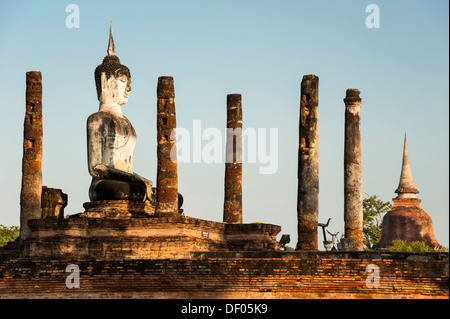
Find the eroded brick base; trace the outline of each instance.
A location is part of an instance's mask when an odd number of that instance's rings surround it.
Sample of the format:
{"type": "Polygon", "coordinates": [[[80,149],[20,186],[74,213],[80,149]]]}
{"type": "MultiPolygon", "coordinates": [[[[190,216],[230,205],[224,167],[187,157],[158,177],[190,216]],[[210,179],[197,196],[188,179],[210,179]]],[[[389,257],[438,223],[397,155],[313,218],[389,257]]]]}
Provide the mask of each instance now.
{"type": "Polygon", "coordinates": [[[281,246],[276,240],[276,236],[281,230],[280,226],[256,223],[252,224],[228,224],[181,216],[154,216],[143,218],[111,219],[107,218],[79,218],[59,219],[55,218],[39,219],[29,221],[31,232],[30,238],[22,244],[22,257],[55,258],[67,258],[105,260],[142,259],[154,259],[171,258],[176,259],[189,258],[191,252],[206,251],[259,250],[257,251],[278,250],[281,246]]]}
{"type": "Polygon", "coordinates": [[[5,261],[0,264],[0,298],[195,298],[325,298],[449,298],[448,281],[448,254],[430,253],[422,254],[406,253],[402,254],[350,253],[344,254],[320,252],[309,253],[283,252],[262,253],[254,252],[202,253],[198,252],[186,259],[95,261],[70,259],[64,260],[40,260],[26,259],[5,261]],[[68,264],[76,264],[80,269],[79,288],[66,288],[66,279],[71,274],[65,271],[68,264]],[[366,283],[371,272],[366,270],[370,264],[379,266],[380,284],[378,288],[369,288],[366,283]]]}

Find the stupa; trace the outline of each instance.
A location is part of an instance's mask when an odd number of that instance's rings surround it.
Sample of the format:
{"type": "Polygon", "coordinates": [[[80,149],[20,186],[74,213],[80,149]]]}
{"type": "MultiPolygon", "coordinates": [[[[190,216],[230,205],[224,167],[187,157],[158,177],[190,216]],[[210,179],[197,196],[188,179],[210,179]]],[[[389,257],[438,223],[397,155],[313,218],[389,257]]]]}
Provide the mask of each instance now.
{"type": "Polygon", "coordinates": [[[409,243],[416,241],[421,241],[434,248],[440,246],[435,238],[433,228],[431,217],[420,207],[421,200],[415,196],[419,192],[415,187],[413,181],[408,154],[406,135],[405,133],[402,168],[399,185],[396,191],[398,195],[393,201],[393,206],[389,212],[384,216],[382,224],[382,236],[379,243],[379,247],[383,248],[391,245],[394,240],[402,240],[409,243]]]}

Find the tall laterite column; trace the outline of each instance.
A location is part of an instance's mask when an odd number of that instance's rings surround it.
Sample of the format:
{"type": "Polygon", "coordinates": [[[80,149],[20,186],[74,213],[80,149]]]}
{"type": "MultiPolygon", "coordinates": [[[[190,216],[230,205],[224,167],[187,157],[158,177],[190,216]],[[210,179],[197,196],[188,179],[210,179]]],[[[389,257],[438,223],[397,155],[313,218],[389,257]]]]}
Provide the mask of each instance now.
{"type": "Polygon", "coordinates": [[[298,229],[298,240],[296,250],[318,250],[318,236],[317,232],[319,207],[319,122],[318,99],[318,86],[319,78],[315,75],[305,75],[302,80],[301,85],[300,116],[299,135],[298,170],[298,190],[297,207],[298,229]]]}
{"type": "Polygon", "coordinates": [[[178,179],[177,170],[176,133],[176,117],[174,97],[174,84],[173,77],[164,76],[158,78],[157,95],[157,141],[158,139],[157,152],[158,163],[157,172],[157,200],[155,214],[161,216],[178,214],[178,179]]]}
{"type": "Polygon", "coordinates": [[[26,73],[26,109],[24,121],[23,155],[22,164],[22,180],[20,198],[20,233],[19,238],[23,240],[27,239],[30,234],[30,230],[28,226],[28,220],[42,218],[41,198],[42,194],[42,141],[43,137],[42,104],[42,82],[41,73],[37,71],[31,71],[26,73]]]}
{"type": "Polygon", "coordinates": [[[242,103],[240,94],[229,94],[227,97],[227,132],[226,153],[225,176],[225,191],[224,210],[223,221],[227,223],[234,223],[232,224],[242,223],[243,219],[242,214],[242,103]]]}
{"type": "Polygon", "coordinates": [[[362,178],[361,155],[361,98],[359,97],[360,91],[356,89],[348,89],[344,99],[345,107],[345,135],[344,158],[344,208],[345,238],[353,238],[353,249],[359,251],[363,251],[363,209],[362,178]]]}

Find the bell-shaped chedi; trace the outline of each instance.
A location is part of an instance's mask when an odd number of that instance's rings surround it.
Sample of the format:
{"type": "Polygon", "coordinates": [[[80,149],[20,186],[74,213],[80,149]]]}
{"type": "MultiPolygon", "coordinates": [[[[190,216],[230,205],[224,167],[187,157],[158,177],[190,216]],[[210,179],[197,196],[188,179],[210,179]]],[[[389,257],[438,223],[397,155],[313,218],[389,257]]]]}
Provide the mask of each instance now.
{"type": "Polygon", "coordinates": [[[408,242],[421,241],[432,247],[440,247],[439,243],[435,239],[431,217],[420,207],[420,199],[416,198],[416,194],[420,192],[415,188],[412,177],[407,148],[406,136],[405,134],[402,168],[399,185],[396,192],[398,196],[392,200],[394,204],[391,210],[384,216],[382,224],[382,235],[378,246],[381,248],[391,245],[394,240],[401,240],[408,242]]]}

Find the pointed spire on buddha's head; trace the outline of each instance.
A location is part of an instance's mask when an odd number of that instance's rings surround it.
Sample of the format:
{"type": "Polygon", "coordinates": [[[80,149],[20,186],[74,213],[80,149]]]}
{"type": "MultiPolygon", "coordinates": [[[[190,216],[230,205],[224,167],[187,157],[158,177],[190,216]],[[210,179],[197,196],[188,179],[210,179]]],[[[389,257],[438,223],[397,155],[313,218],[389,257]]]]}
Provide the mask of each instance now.
{"type": "Polygon", "coordinates": [[[406,132],[405,134],[404,143],[403,158],[401,174],[398,188],[395,192],[398,194],[398,198],[416,198],[416,194],[420,192],[414,187],[414,185],[409,161],[407,145],[406,132]]]}
{"type": "Polygon", "coordinates": [[[108,52],[107,50],[108,56],[115,56],[116,52],[116,51],[114,43],[113,35],[112,24],[112,20],[110,23],[109,44],[108,45],[108,52]]]}

